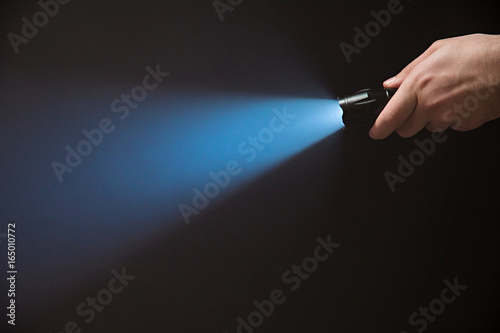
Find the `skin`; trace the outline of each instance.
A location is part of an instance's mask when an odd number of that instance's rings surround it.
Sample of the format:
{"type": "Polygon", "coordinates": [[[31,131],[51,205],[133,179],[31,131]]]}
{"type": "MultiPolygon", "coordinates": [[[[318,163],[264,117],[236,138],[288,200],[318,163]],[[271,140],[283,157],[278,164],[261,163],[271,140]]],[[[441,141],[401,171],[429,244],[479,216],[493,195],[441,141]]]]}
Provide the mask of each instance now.
{"type": "Polygon", "coordinates": [[[374,139],[384,139],[395,131],[402,137],[411,137],[424,128],[434,132],[440,132],[450,128],[461,131],[468,131],[479,127],[485,123],[500,117],[500,35],[473,34],[465,36],[436,41],[421,55],[394,77],[384,82],[384,88],[399,88],[377,119],[369,133],[370,137],[374,139]],[[480,101],[474,105],[473,100],[480,101]]]}

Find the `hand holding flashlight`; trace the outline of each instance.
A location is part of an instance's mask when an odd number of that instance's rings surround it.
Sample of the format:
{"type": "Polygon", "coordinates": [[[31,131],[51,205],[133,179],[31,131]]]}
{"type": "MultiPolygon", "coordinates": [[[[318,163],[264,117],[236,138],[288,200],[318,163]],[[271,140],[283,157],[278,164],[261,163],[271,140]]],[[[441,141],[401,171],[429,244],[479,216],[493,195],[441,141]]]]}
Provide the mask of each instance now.
{"type": "Polygon", "coordinates": [[[500,35],[475,34],[466,36],[437,41],[426,51],[396,76],[383,83],[385,88],[398,89],[377,118],[369,134],[374,139],[384,139],[395,131],[402,137],[411,137],[425,127],[431,131],[443,131],[450,127],[456,130],[465,131],[474,129],[489,121],[500,118],[500,35]]]}

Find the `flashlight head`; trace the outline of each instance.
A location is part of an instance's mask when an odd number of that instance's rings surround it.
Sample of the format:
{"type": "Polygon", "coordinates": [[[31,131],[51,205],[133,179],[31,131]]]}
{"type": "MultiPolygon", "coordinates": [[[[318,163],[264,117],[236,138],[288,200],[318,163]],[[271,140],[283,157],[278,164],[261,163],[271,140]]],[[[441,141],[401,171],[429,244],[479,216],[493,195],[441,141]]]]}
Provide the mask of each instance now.
{"type": "Polygon", "coordinates": [[[397,90],[391,89],[364,89],[351,94],[339,98],[339,104],[343,111],[342,119],[346,128],[351,128],[371,126],[372,125],[387,103],[397,90]]]}

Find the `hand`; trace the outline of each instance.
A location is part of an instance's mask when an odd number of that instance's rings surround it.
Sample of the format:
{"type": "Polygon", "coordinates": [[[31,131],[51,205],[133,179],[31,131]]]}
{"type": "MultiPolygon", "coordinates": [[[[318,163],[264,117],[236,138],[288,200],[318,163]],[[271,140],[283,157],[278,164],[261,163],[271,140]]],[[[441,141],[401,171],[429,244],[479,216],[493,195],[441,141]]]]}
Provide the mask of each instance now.
{"type": "Polygon", "coordinates": [[[456,130],[465,131],[474,129],[489,121],[500,117],[500,36],[494,35],[475,34],[436,41],[429,49],[411,63],[396,76],[383,83],[386,88],[399,88],[396,93],[378,117],[369,134],[374,139],[384,139],[394,131],[403,137],[409,137],[414,135],[424,128],[437,132],[443,131],[450,127],[456,130]]]}

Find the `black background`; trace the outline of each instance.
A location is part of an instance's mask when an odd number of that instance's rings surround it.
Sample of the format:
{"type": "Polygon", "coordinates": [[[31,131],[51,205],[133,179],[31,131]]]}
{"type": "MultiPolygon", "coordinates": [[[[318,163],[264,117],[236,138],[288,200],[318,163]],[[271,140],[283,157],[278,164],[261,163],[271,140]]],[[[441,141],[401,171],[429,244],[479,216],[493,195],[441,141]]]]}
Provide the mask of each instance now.
{"type": "MultiPolygon", "coordinates": [[[[145,246],[132,249],[113,263],[116,268],[124,266],[138,277],[89,326],[81,325],[85,332],[236,332],[236,318],[255,311],[251,301],[266,299],[274,288],[286,290],[287,299],[255,332],[417,332],[408,323],[408,316],[440,295],[444,279],[457,280],[469,288],[428,327],[427,332],[496,332],[497,322],[499,232],[498,193],[500,164],[498,142],[500,124],[497,120],[469,133],[447,132],[448,139],[402,184],[392,194],[382,176],[386,170],[396,171],[400,154],[406,157],[416,148],[414,141],[393,135],[384,141],[372,141],[365,130],[337,132],[206,211],[193,225],[153,237],[145,246]],[[318,238],[332,234],[332,240],[343,245],[295,292],[289,292],[281,280],[283,272],[312,254],[318,238]]],[[[355,25],[362,27],[371,20],[370,11],[384,9],[387,1],[244,1],[221,22],[209,0],[167,1],[72,1],[16,55],[5,37],[1,47],[2,89],[10,94],[23,96],[26,86],[40,90],[40,96],[27,95],[23,102],[2,101],[1,122],[4,156],[8,155],[10,145],[29,145],[31,127],[27,125],[35,116],[24,110],[23,103],[43,103],[44,85],[56,81],[68,90],[90,81],[125,89],[130,87],[130,76],[140,77],[145,64],[166,63],[173,75],[162,89],[178,89],[188,92],[208,88],[226,92],[250,92],[315,98],[320,94],[304,82],[300,71],[308,72],[330,92],[332,97],[367,87],[374,87],[396,73],[438,39],[477,32],[498,33],[498,15],[490,6],[479,2],[435,1],[403,1],[404,9],[348,66],[338,45],[343,41],[352,43],[355,25]]],[[[19,305],[18,332],[60,332],[67,321],[75,319],[74,306],[103,287],[109,279],[109,266],[86,274],[85,282],[77,288],[51,297],[56,302],[19,305]]],[[[21,17],[39,10],[35,1],[2,3],[2,32],[20,31],[21,17]]],[[[5,158],[2,177],[8,178],[23,171],[12,167],[5,158]]],[[[425,130],[417,135],[420,140],[431,137],[425,130]]],[[[46,110],[48,117],[59,117],[56,111],[46,110]]],[[[47,242],[47,257],[50,261],[51,245],[47,242]]],[[[22,293],[41,286],[30,285],[22,293]]]]}

